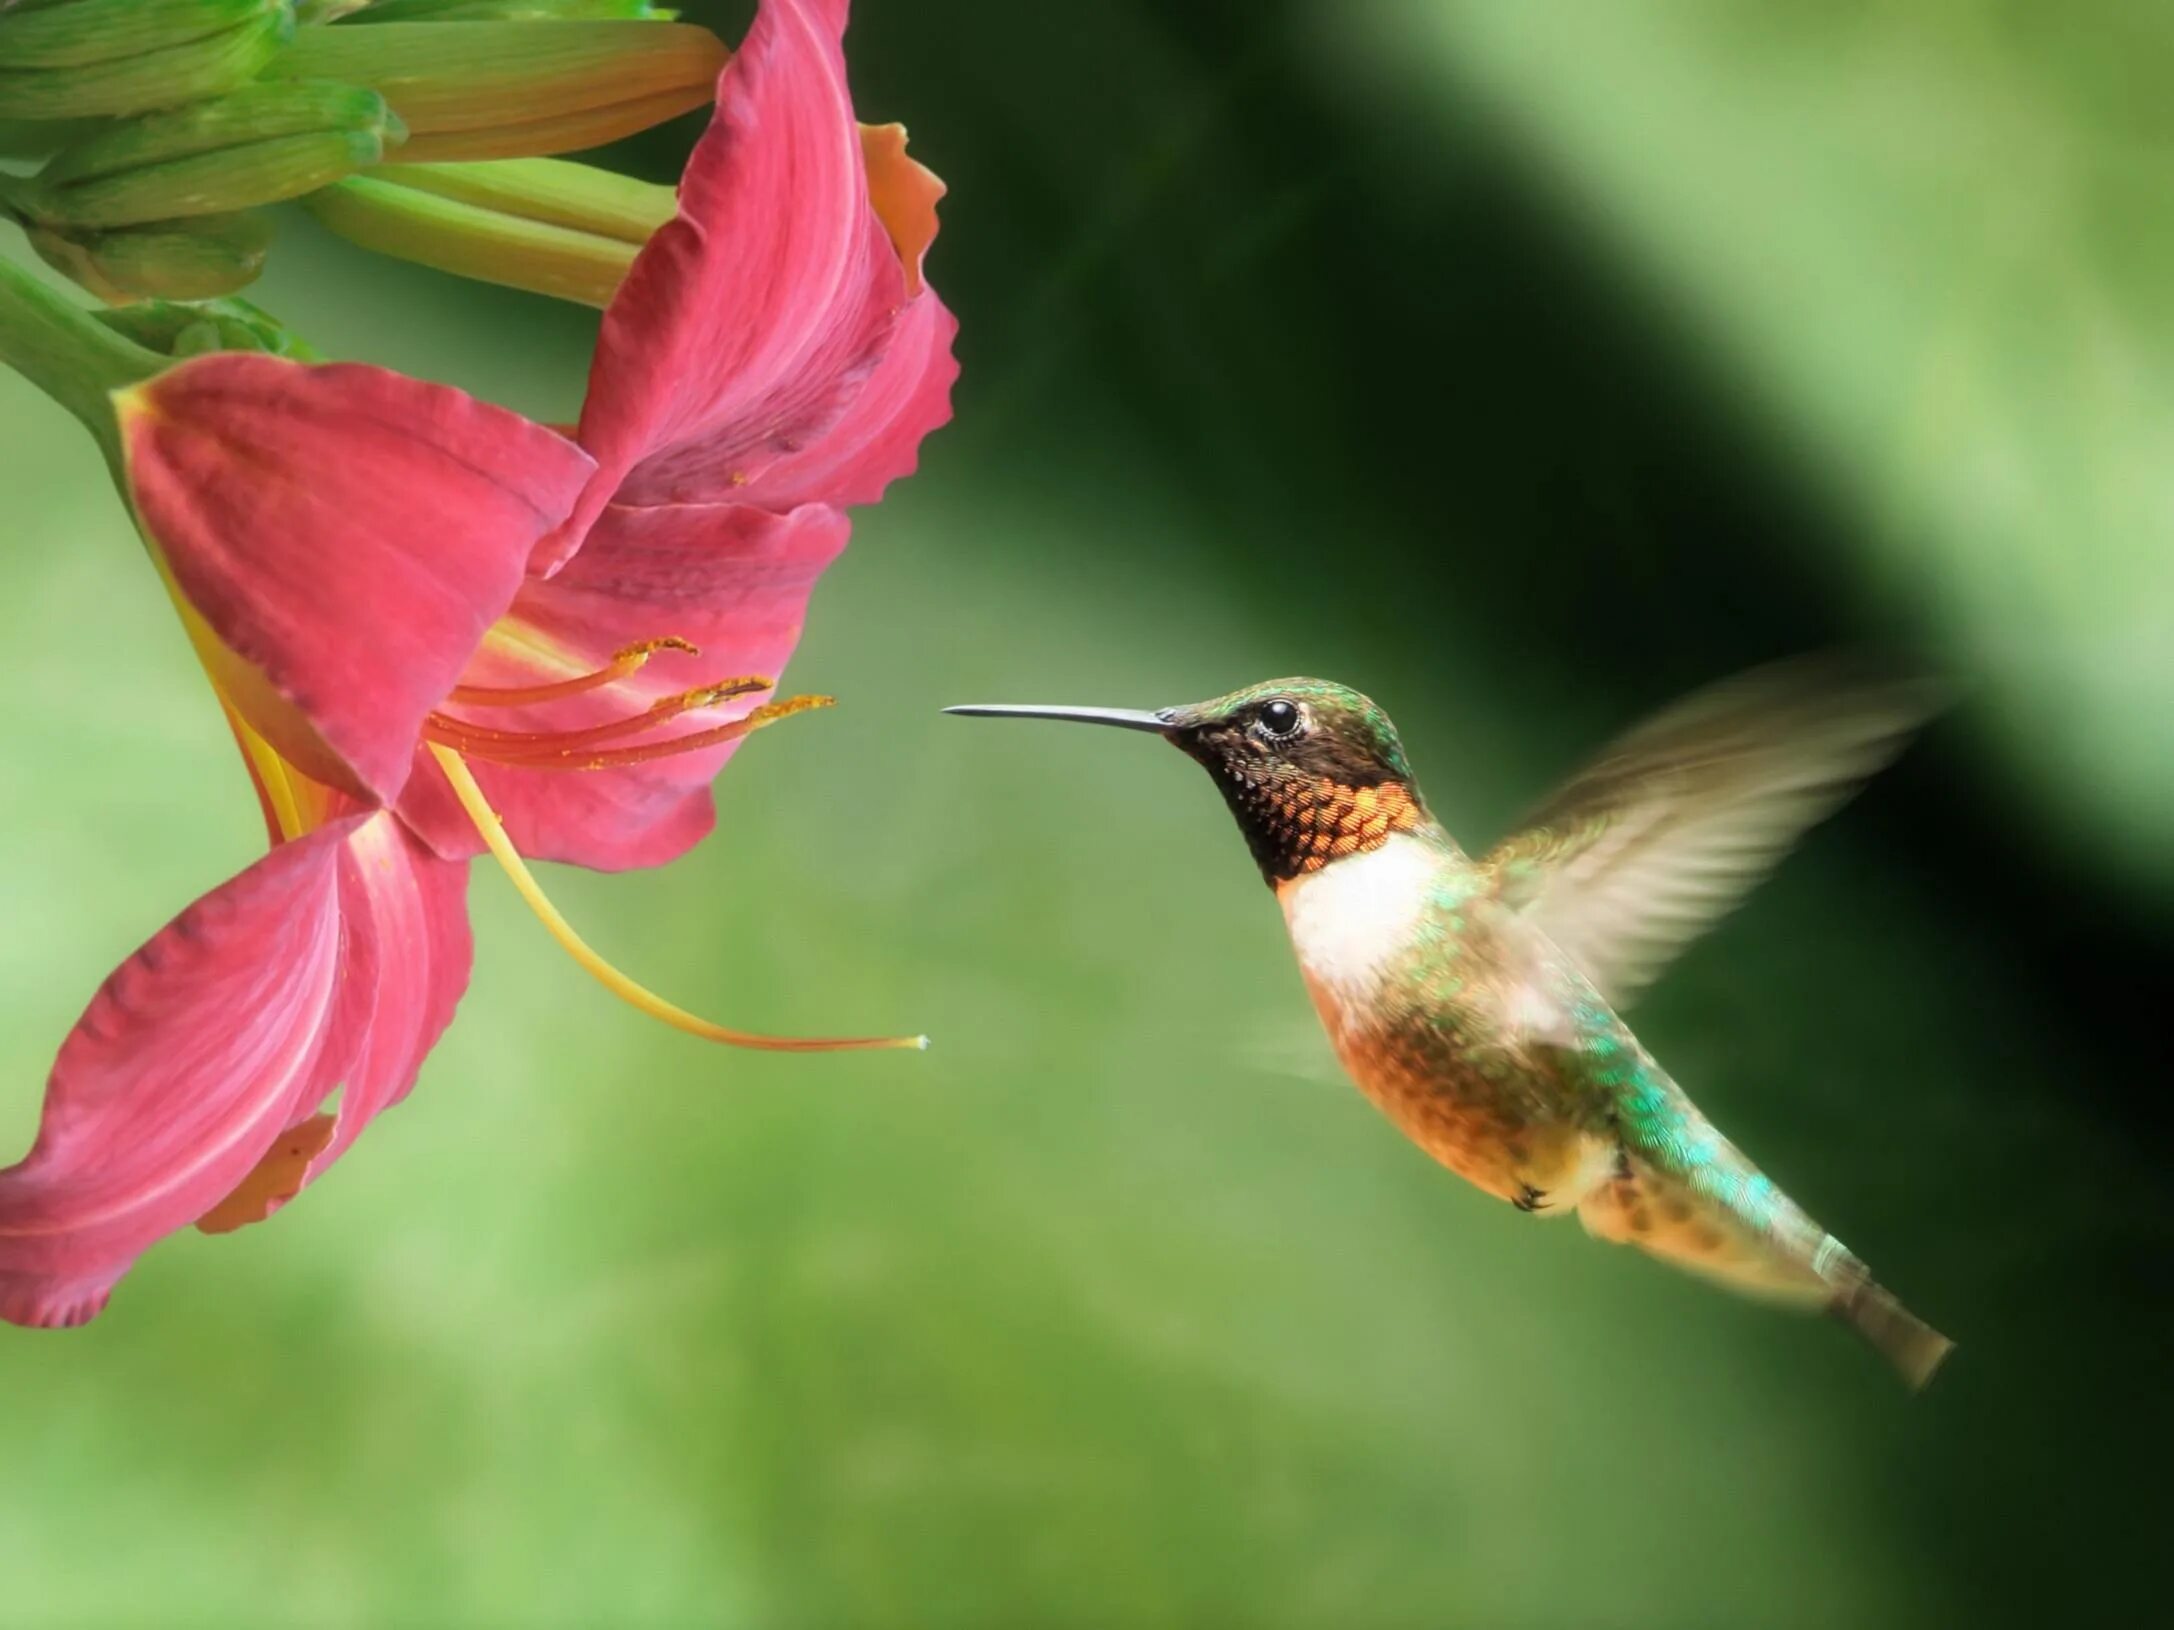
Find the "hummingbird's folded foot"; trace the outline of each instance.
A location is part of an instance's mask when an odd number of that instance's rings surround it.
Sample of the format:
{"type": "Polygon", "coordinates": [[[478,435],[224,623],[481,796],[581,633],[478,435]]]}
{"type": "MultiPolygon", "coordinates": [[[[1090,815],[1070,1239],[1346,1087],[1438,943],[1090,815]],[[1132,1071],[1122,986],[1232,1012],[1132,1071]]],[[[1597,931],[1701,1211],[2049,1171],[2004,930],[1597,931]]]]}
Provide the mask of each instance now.
{"type": "Polygon", "coordinates": [[[1544,1209],[1549,1203],[1548,1192],[1528,1184],[1520,1183],[1518,1193],[1511,1198],[1512,1206],[1523,1212],[1532,1213],[1544,1209]]]}

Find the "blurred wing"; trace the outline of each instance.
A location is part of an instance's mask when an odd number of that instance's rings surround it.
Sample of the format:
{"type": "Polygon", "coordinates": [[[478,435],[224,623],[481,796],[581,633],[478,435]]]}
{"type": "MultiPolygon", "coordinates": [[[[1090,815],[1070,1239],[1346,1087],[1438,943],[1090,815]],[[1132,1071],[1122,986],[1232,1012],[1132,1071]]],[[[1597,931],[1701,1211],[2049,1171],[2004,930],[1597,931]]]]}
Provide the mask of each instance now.
{"type": "Polygon", "coordinates": [[[1836,658],[1808,658],[1763,667],[1695,694],[1626,733],[1558,791],[1486,859],[1501,897],[1541,928],[1618,1008],[1630,1003],[1689,941],[1734,907],[1804,831],[1838,806],[1862,781],[1898,754],[1910,733],[1940,705],[1940,688],[1925,680],[1882,675],[1836,658]]]}

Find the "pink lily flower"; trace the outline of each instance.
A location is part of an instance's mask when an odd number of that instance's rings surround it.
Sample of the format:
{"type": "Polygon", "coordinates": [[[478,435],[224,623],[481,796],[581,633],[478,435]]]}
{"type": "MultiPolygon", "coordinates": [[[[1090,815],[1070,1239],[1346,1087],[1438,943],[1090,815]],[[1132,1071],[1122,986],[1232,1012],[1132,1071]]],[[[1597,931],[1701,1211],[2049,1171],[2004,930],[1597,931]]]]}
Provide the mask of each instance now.
{"type": "Polygon", "coordinates": [[[93,1316],[136,1256],[156,1238],[209,1214],[220,1227],[269,1209],[336,1158],[375,1114],[404,1095],[468,981],[467,863],[436,858],[382,804],[405,779],[414,731],[522,581],[521,547],[555,525],[591,470],[588,457],[550,432],[450,391],[365,367],[306,368],[261,357],[217,356],[165,373],[120,400],[130,477],[155,553],[231,722],[267,812],[272,853],[190,906],[109,978],[58,1053],[33,1150],[0,1176],[0,1318],[26,1325],[76,1325],[93,1316]],[[345,1084],[337,1116],[317,1114],[332,1089],[345,1084]]]}
{"type": "Polygon", "coordinates": [[[191,360],[117,396],[127,487],[148,544],[232,725],[266,813],[272,852],[189,907],[109,978],[59,1052],[34,1148],[0,1176],[0,1320],[69,1326],[91,1318],[144,1249],[191,1221],[214,1233],[266,1217],[330,1167],[375,1115],[404,1097],[465,988],[472,954],[464,901],[468,858],[488,847],[577,961],[651,1015],[714,1041],[795,1049],[919,1045],[923,1038],[791,1042],[726,1030],[669,1005],[603,962],[556,916],[520,860],[524,853],[606,867],[652,864],[685,850],[710,826],[708,783],[739,738],[822,698],[758,706],[797,640],[809,591],[846,539],[842,504],[868,501],[912,466],[920,437],[948,416],[953,321],[919,279],[939,185],[907,160],[894,131],[860,132],[844,89],[841,0],[769,0],[720,82],[717,119],[689,166],[680,215],[644,253],[607,318],[580,431],[584,446],[457,392],[372,368],[227,353],[191,360]],[[699,648],[727,655],[742,674],[697,668],[699,648]]]}

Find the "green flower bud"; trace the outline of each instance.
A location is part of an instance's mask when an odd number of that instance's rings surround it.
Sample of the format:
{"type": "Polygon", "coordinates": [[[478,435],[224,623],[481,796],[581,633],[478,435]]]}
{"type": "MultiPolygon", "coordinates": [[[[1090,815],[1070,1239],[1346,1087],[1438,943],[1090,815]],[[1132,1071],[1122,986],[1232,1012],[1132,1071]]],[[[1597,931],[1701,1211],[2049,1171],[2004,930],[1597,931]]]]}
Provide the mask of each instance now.
{"type": "Polygon", "coordinates": [[[0,63],[11,69],[69,68],[139,56],[198,41],[244,23],[273,8],[261,0],[48,0],[0,12],[0,63]]]}
{"type": "Polygon", "coordinates": [[[89,137],[72,143],[49,164],[38,180],[47,187],[75,183],[276,138],[328,132],[371,133],[396,143],[399,128],[382,96],[368,88],[319,82],[251,84],[217,99],[96,129],[89,137]]]}
{"type": "Polygon", "coordinates": [[[316,83],[250,85],[216,100],[115,125],[63,151],[28,185],[15,190],[14,207],[41,223],[69,228],[106,228],[222,213],[299,196],[375,163],[402,134],[380,95],[367,89],[316,83]]]}
{"type": "Polygon", "coordinates": [[[244,299],[228,298],[187,304],[151,299],[93,313],[100,323],[150,351],[178,359],[220,350],[249,351],[307,361],[321,360],[317,351],[267,313],[244,299]]]}
{"type": "Polygon", "coordinates": [[[223,213],[300,196],[368,167],[383,155],[382,139],[372,132],[324,132],[246,144],[238,148],[51,189],[27,192],[22,207],[42,222],[72,228],[115,227],[223,213]]]}
{"type": "MultiPolygon", "coordinates": [[[[234,0],[225,9],[239,9],[244,21],[184,42],[77,65],[18,68],[14,56],[0,47],[0,116],[9,119],[62,119],[95,116],[123,117],[219,95],[255,78],[294,31],[288,0],[234,0]]],[[[8,21],[29,21],[78,9],[66,4],[8,16],[8,21]]],[[[76,0],[84,11],[109,0],[76,0]]],[[[140,0],[148,7],[163,0],[140,0]]]]}
{"type": "Polygon", "coordinates": [[[459,275],[599,307],[608,304],[642,245],[677,209],[674,189],[563,161],[524,159],[486,163],[431,165],[389,164],[305,198],[304,205],[334,232],[373,250],[459,275]]]}
{"type": "Polygon", "coordinates": [[[678,15],[677,11],[655,7],[649,0],[377,0],[356,21],[367,23],[402,21],[545,21],[622,19],[670,22],[678,15]]]}
{"type": "Polygon", "coordinates": [[[54,228],[31,227],[28,240],[44,260],[105,301],[120,303],[143,298],[197,300],[230,294],[254,281],[261,271],[271,242],[271,224],[261,213],[247,212],[170,222],[157,222],[111,231],[63,232],[54,228]]]}
{"type": "Polygon", "coordinates": [[[709,102],[728,52],[707,29],[675,23],[566,21],[544,25],[453,21],[304,29],[273,66],[267,77],[328,79],[380,88],[410,134],[401,158],[415,162],[510,158],[570,151],[617,139],[709,102]]]}

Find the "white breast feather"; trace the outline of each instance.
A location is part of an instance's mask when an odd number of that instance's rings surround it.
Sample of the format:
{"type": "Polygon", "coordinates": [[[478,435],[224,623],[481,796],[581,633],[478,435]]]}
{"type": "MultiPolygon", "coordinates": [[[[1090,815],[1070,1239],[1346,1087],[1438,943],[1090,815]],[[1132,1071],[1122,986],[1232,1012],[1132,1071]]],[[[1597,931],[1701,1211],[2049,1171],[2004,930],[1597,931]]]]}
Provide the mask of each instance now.
{"type": "Polygon", "coordinates": [[[1390,963],[1409,943],[1409,937],[1426,902],[1437,858],[1433,849],[1408,835],[1397,834],[1373,851],[1340,859],[1318,871],[1297,877],[1280,888],[1279,896],[1302,971],[1318,993],[1341,1004],[1366,1001],[1377,991],[1390,963]]]}

